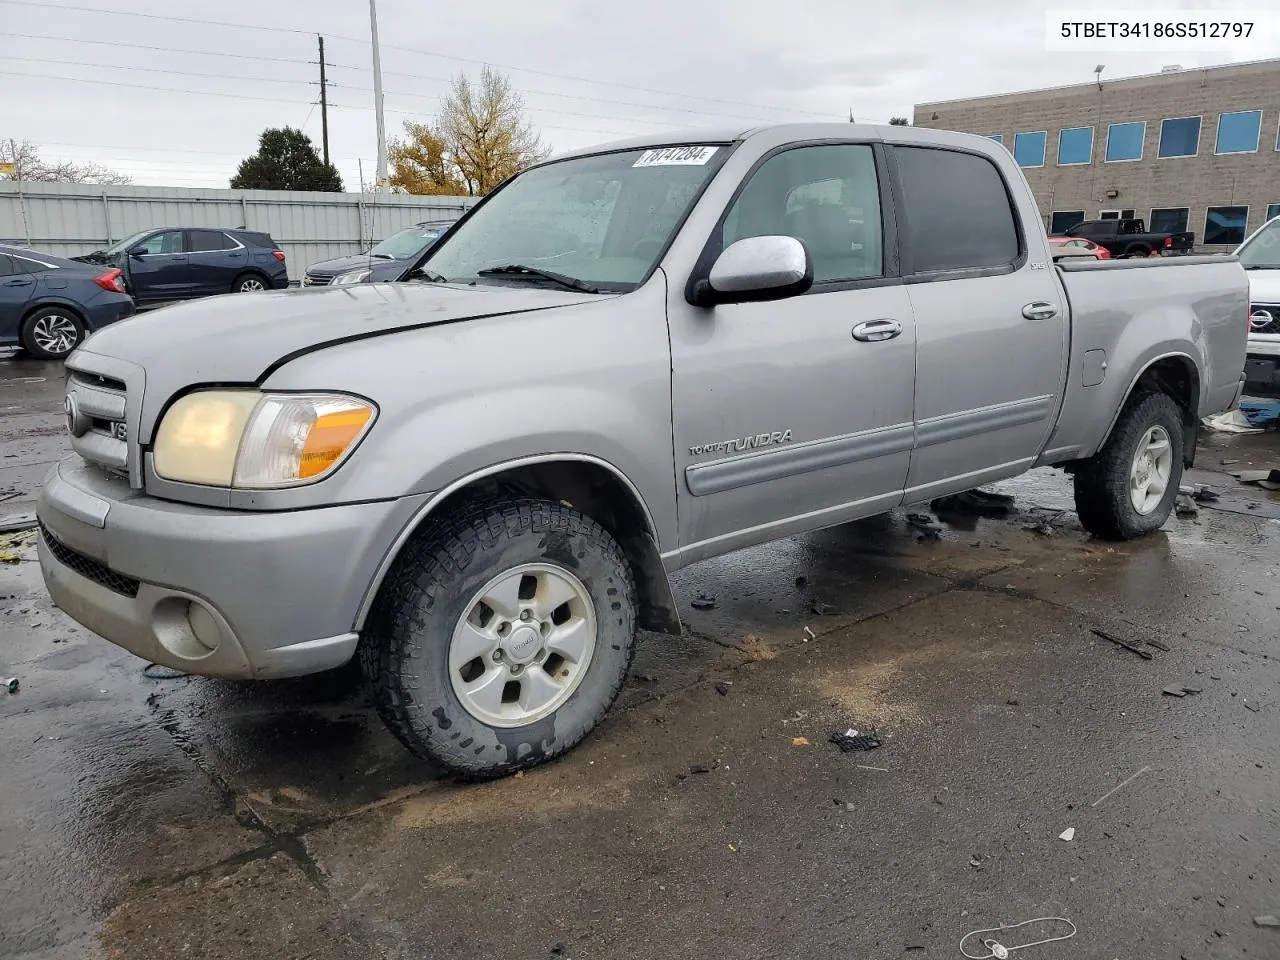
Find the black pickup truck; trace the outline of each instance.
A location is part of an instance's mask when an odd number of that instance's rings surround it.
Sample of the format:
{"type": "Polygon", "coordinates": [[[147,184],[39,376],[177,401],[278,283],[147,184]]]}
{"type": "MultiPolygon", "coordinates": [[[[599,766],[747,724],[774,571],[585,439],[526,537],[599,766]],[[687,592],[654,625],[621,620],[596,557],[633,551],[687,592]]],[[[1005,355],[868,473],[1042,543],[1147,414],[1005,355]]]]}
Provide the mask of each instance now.
{"type": "Polygon", "coordinates": [[[1144,257],[1156,254],[1186,254],[1191,252],[1194,244],[1194,234],[1190,232],[1168,233],[1147,233],[1145,221],[1141,219],[1101,219],[1084,221],[1063,232],[1065,236],[1086,238],[1105,248],[1115,257],[1144,257]]]}

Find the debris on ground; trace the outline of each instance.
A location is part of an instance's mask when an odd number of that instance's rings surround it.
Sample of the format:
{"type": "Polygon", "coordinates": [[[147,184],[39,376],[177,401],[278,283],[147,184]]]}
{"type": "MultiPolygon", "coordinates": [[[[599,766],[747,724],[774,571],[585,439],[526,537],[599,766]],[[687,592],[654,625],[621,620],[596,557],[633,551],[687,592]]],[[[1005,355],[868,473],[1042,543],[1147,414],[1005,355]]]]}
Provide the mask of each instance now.
{"type": "Polygon", "coordinates": [[[1265,432],[1262,428],[1251,425],[1248,419],[1239,409],[1236,409],[1205,418],[1201,422],[1207,428],[1214,431],[1237,434],[1255,434],[1265,432]]]}
{"type": "Polygon", "coordinates": [[[658,682],[659,678],[658,676],[650,673],[637,673],[634,675],[637,680],[648,683],[658,682]]]}
{"type": "Polygon", "coordinates": [[[20,685],[19,677],[11,677],[0,681],[0,682],[7,690],[11,694],[17,693],[20,685]]]}
{"type": "Polygon", "coordinates": [[[963,514],[987,517],[1002,517],[1007,515],[1013,507],[1014,500],[1012,496],[979,489],[976,489],[937,499],[931,503],[931,507],[939,516],[946,513],[963,514]]]}
{"type": "Polygon", "coordinates": [[[1215,489],[1206,485],[1195,485],[1191,494],[1191,498],[1198,503],[1210,503],[1217,502],[1220,498],[1220,493],[1215,489]]]}
{"type": "Polygon", "coordinates": [[[781,723],[784,727],[790,723],[799,722],[805,720],[808,716],[807,712],[797,710],[794,716],[782,720],[781,723]]]}
{"type": "Polygon", "coordinates": [[[1280,426],[1280,399],[1266,399],[1264,400],[1242,400],[1239,404],[1239,410],[1251,426],[1264,428],[1280,426]]]}
{"type": "Polygon", "coordinates": [[[742,644],[742,650],[747,659],[752,662],[761,662],[773,660],[776,656],[776,652],[763,640],[754,634],[746,634],[742,644]]]}
{"type": "Polygon", "coordinates": [[[1261,927],[1280,928],[1280,919],[1275,915],[1264,915],[1255,917],[1253,921],[1256,926],[1261,927]]]}
{"type": "Polygon", "coordinates": [[[1254,484],[1270,491],[1280,490],[1280,469],[1264,469],[1260,470],[1234,471],[1230,474],[1242,483],[1249,484],[1254,484]]]}
{"type": "Polygon", "coordinates": [[[169,680],[178,679],[187,676],[187,674],[175,669],[153,662],[147,664],[142,671],[143,675],[149,679],[156,680],[169,680]]]}
{"type": "Polygon", "coordinates": [[[1058,839],[1068,842],[1073,841],[1075,834],[1075,827],[1067,827],[1058,837],[1058,839]]]}
{"type": "MultiPolygon", "coordinates": [[[[1001,923],[998,927],[975,930],[964,935],[959,944],[962,955],[970,960],[1007,960],[1013,953],[1027,948],[1070,939],[1076,935],[1078,927],[1070,920],[1063,917],[1042,917],[1014,924],[1001,923]],[[983,934],[1004,934],[1009,931],[1033,924],[1050,924],[1052,923],[1063,924],[1070,929],[1061,935],[1006,947],[995,939],[987,938],[980,939],[979,944],[986,953],[970,953],[965,945],[970,938],[983,934]]],[[[975,944],[974,949],[979,949],[975,944]]]]}
{"type": "Polygon", "coordinates": [[[810,746],[810,742],[806,737],[802,736],[792,737],[792,745],[798,747],[810,746]]]}
{"type": "Polygon", "coordinates": [[[1040,523],[1023,527],[1023,530],[1035,533],[1041,536],[1053,536],[1055,531],[1053,527],[1047,522],[1040,523]]]}
{"type": "Polygon", "coordinates": [[[17,533],[35,529],[37,525],[35,513],[11,514],[0,519],[0,534],[17,533]]]}
{"type": "Polygon", "coordinates": [[[1163,652],[1168,652],[1172,649],[1167,645],[1160,641],[1151,639],[1143,639],[1145,644],[1163,652]]]}
{"type": "Polygon", "coordinates": [[[810,608],[815,615],[822,617],[836,615],[839,611],[837,607],[828,603],[815,601],[810,608]]]}
{"type": "Polygon", "coordinates": [[[1091,633],[1116,645],[1130,651],[1145,660],[1153,660],[1153,655],[1149,652],[1142,649],[1131,643],[1098,628],[1091,628],[1091,633]]]}
{"type": "Polygon", "coordinates": [[[816,636],[812,629],[806,625],[803,629],[805,634],[805,640],[802,642],[808,642],[809,640],[816,639],[816,636]]]}
{"type": "Polygon", "coordinates": [[[1175,501],[1175,511],[1177,516],[1184,517],[1193,517],[1198,515],[1199,510],[1191,495],[1180,494],[1175,501]]]}
{"type": "Polygon", "coordinates": [[[691,605],[694,609],[701,610],[707,610],[714,609],[717,605],[717,601],[714,595],[704,593],[701,593],[692,601],[691,605]]]}
{"type": "Polygon", "coordinates": [[[1260,712],[1260,707],[1256,704],[1251,702],[1246,699],[1244,702],[1244,707],[1252,712],[1256,713],[1260,712]]]}
{"type": "Polygon", "coordinates": [[[856,765],[856,769],[877,772],[890,772],[887,768],[883,768],[864,765],[856,765]]]}
{"type": "Polygon", "coordinates": [[[807,584],[807,577],[802,575],[795,578],[795,586],[799,589],[803,589],[807,584]]]}
{"type": "Polygon", "coordinates": [[[1151,766],[1145,766],[1097,799],[1091,806],[1095,808],[1119,791],[1132,783],[1145,773],[1151,770],[1151,766]]]}
{"type": "Polygon", "coordinates": [[[24,530],[0,536],[0,563],[11,564],[16,564],[22,561],[22,550],[35,541],[35,531],[24,530]]]}
{"type": "Polygon", "coordinates": [[[1162,694],[1180,698],[1189,695],[1198,694],[1202,692],[1202,688],[1196,686],[1192,686],[1181,684],[1173,684],[1162,688],[1162,694]]]}
{"type": "Polygon", "coordinates": [[[730,691],[731,683],[722,681],[716,683],[714,688],[719,695],[727,697],[730,691]]]}
{"type": "Polygon", "coordinates": [[[920,531],[921,535],[918,539],[921,543],[927,540],[939,540],[944,527],[935,521],[930,515],[919,513],[908,513],[906,519],[911,526],[920,531]]]}
{"type": "Polygon", "coordinates": [[[845,733],[833,732],[829,738],[829,742],[833,743],[844,753],[873,750],[882,746],[882,741],[873,734],[859,734],[857,730],[849,729],[845,733]]]}
{"type": "Polygon", "coordinates": [[[1220,465],[1226,466],[1238,464],[1240,461],[1237,459],[1220,459],[1220,465]]]}
{"type": "Polygon", "coordinates": [[[689,770],[689,774],[708,774],[712,771],[712,767],[710,765],[701,763],[695,763],[690,765],[689,770]]]}

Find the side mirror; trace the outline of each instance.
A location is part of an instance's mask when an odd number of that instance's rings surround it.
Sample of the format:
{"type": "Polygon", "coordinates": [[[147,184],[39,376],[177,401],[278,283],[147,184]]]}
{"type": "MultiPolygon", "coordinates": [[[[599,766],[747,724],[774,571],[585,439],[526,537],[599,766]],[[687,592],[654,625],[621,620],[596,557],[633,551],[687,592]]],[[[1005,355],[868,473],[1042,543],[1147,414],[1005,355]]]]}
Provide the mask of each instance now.
{"type": "Polygon", "coordinates": [[[695,282],[689,300],[697,306],[711,306],[722,303],[753,302],[776,300],[804,293],[813,284],[813,263],[802,241],[790,236],[761,236],[742,239],[730,245],[718,256],[707,278],[695,282]]]}
{"type": "Polygon", "coordinates": [[[140,258],[146,254],[146,248],[139,246],[140,247],[135,247],[129,250],[129,256],[136,258],[140,258]]]}

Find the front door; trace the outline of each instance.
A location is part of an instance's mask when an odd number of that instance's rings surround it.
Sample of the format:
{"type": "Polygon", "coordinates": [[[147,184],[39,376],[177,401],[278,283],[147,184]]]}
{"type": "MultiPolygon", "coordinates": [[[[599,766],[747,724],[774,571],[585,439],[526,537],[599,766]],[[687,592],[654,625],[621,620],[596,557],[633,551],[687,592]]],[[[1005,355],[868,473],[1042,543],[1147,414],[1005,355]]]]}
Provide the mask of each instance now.
{"type": "Polygon", "coordinates": [[[672,355],[673,425],[682,563],[800,530],[889,510],[901,501],[911,450],[915,333],[908,294],[885,263],[896,264],[882,219],[883,155],[868,143],[825,143],[790,147],[766,160],[750,177],[708,240],[709,253],[717,252],[737,240],[753,236],[791,235],[805,243],[813,262],[815,281],[809,293],[774,302],[721,305],[707,309],[689,305],[682,284],[671,284],[668,305],[672,355]],[[885,320],[897,333],[884,339],[868,335],[864,323],[885,320]]]}
{"type": "Polygon", "coordinates": [[[138,301],[161,301],[180,298],[190,295],[194,285],[189,273],[189,256],[185,251],[183,230],[170,230],[153,234],[130,249],[127,254],[129,286],[132,296],[138,301]]]}
{"type": "Polygon", "coordinates": [[[35,290],[35,278],[21,269],[23,265],[23,261],[13,259],[4,253],[0,253],[0,343],[13,343],[20,337],[20,323],[25,311],[25,306],[35,290]]]}
{"type": "MultiPolygon", "coordinates": [[[[893,151],[903,199],[903,268],[915,318],[917,339],[915,404],[916,441],[907,488],[907,502],[918,502],[1024,471],[1033,464],[1048,438],[1061,403],[1068,349],[1067,306],[1051,262],[1046,260],[1040,222],[1033,209],[1015,218],[1016,207],[994,156],[934,148],[898,146],[893,151]]],[[[1016,166],[1006,163],[1006,176],[1017,177],[1016,166]]]]}

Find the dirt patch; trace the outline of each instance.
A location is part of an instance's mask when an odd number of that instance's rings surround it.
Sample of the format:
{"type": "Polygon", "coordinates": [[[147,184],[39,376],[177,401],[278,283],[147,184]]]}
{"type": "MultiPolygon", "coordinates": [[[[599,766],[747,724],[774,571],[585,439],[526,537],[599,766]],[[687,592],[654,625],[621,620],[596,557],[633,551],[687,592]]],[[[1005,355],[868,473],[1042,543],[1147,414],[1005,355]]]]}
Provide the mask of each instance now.
{"type": "Polygon", "coordinates": [[[915,722],[920,720],[919,705],[895,692],[898,679],[904,668],[904,661],[917,659],[916,655],[906,654],[886,661],[861,664],[854,668],[826,672],[816,680],[816,684],[819,694],[840,712],[842,718],[856,719],[862,725],[877,726],[915,722]]]}
{"type": "Polygon", "coordinates": [[[613,776],[599,783],[576,783],[571,785],[549,786],[545,783],[551,777],[532,771],[523,776],[471,786],[443,787],[405,800],[393,819],[396,826],[409,829],[425,829],[464,823],[484,824],[498,822],[508,825],[521,820],[534,820],[576,809],[617,809],[630,801],[632,776],[613,776]]]}
{"type": "Polygon", "coordinates": [[[250,957],[261,960],[307,957],[313,960],[329,960],[356,955],[330,898],[308,881],[297,864],[283,853],[249,863],[232,873],[216,878],[192,877],[177,886],[159,890],[123,905],[109,918],[99,938],[106,956],[115,960],[171,960],[175,957],[198,958],[250,957]]]}
{"type": "Polygon", "coordinates": [[[776,651],[764,640],[753,634],[748,634],[742,644],[741,648],[748,661],[755,662],[771,661],[777,656],[776,651]]]}

